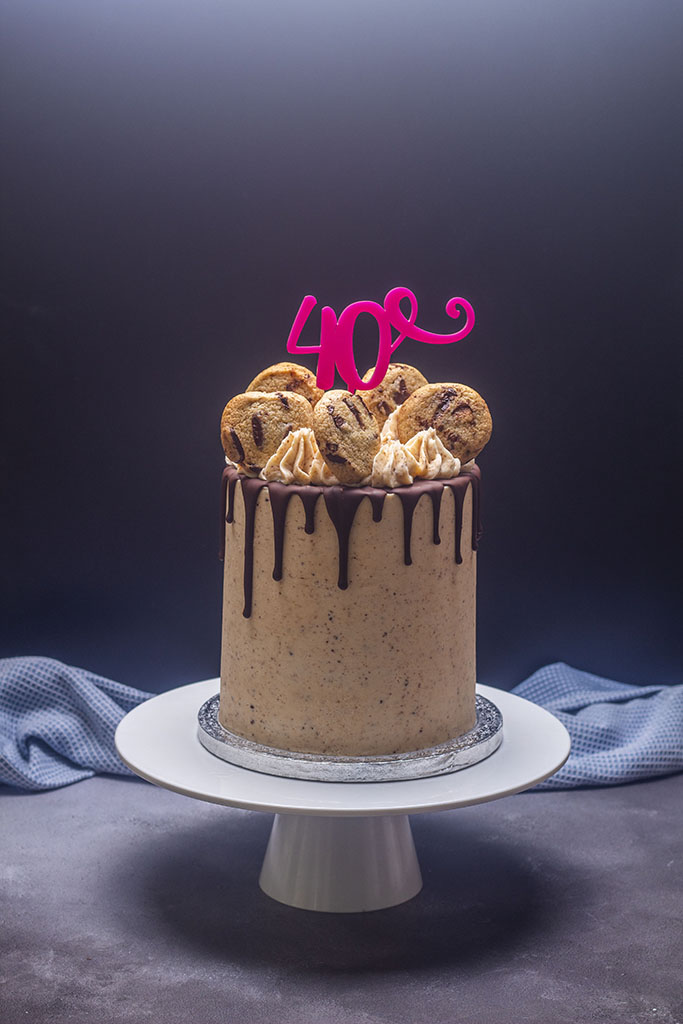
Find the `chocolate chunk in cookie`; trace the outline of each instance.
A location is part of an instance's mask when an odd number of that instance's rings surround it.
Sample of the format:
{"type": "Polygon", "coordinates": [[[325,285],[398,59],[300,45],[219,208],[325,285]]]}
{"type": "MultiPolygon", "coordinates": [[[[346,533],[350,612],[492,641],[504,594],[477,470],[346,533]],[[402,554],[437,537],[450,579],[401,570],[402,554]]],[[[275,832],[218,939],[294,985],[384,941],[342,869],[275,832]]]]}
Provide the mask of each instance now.
{"type": "Polygon", "coordinates": [[[313,409],[313,427],[318,446],[325,462],[341,483],[350,485],[357,484],[371,473],[374,457],[380,446],[379,425],[375,416],[369,408],[360,392],[353,395],[344,390],[333,390],[325,393],[313,409]]]}
{"type": "Polygon", "coordinates": [[[397,430],[400,442],[405,443],[419,431],[433,427],[446,448],[464,464],[479,454],[490,438],[492,430],[492,419],[486,403],[476,391],[460,383],[435,383],[426,385],[413,392],[401,407],[397,417],[397,430]]]}
{"type": "Polygon", "coordinates": [[[315,375],[306,367],[290,362],[281,362],[265,369],[257,375],[246,390],[268,392],[276,391],[293,392],[302,395],[313,405],[322,397],[323,391],[317,387],[315,375]]]}
{"type": "Polygon", "coordinates": [[[313,412],[309,401],[301,395],[293,392],[265,392],[253,391],[238,395],[229,401],[224,410],[221,421],[221,441],[228,459],[244,467],[248,472],[258,474],[290,431],[303,427],[312,427],[313,412]]]}
{"type": "MultiPolygon", "coordinates": [[[[407,364],[390,363],[384,378],[380,384],[370,390],[360,392],[364,400],[376,417],[381,428],[390,414],[399,406],[403,404],[412,392],[428,383],[422,373],[414,367],[407,364]]],[[[363,375],[363,381],[369,381],[374,371],[373,367],[363,375]]]]}

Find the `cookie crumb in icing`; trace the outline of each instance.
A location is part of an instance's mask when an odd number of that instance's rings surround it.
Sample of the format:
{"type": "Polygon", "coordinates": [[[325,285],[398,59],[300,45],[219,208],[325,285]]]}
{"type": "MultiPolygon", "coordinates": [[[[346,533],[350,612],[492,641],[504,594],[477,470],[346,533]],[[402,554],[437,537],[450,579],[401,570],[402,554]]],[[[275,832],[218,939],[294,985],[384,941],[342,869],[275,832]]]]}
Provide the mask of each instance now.
{"type": "Polygon", "coordinates": [[[441,441],[435,429],[431,427],[418,433],[405,443],[404,448],[414,460],[417,468],[414,476],[424,479],[452,478],[460,474],[461,464],[460,459],[454,457],[441,441]]]}
{"type": "Polygon", "coordinates": [[[277,450],[268,461],[260,475],[262,479],[269,481],[277,481],[287,484],[295,483],[302,485],[310,484],[331,486],[339,483],[322,458],[312,429],[305,427],[289,433],[283,440],[277,450]]]}
{"type": "Polygon", "coordinates": [[[369,482],[375,487],[390,488],[405,486],[412,484],[419,468],[418,464],[410,452],[397,440],[386,440],[382,444],[373,461],[372,471],[369,482]]]}

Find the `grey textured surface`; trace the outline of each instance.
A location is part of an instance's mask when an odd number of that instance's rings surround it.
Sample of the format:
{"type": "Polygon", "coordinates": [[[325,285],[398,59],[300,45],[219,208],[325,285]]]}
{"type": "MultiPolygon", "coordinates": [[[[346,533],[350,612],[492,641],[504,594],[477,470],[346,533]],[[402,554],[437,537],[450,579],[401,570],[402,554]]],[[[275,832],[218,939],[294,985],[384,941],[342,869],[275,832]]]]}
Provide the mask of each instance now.
{"type": "Polygon", "coordinates": [[[330,915],[294,910],[271,901],[256,886],[271,817],[199,803],[138,781],[101,777],[46,794],[0,791],[2,899],[0,1017],[3,1022],[198,1022],[368,1024],[560,1022],[677,1024],[682,1018],[679,955],[681,910],[680,813],[683,775],[611,789],[523,794],[493,803],[411,819],[426,885],[420,895],[404,906],[364,915],[330,915]]]}

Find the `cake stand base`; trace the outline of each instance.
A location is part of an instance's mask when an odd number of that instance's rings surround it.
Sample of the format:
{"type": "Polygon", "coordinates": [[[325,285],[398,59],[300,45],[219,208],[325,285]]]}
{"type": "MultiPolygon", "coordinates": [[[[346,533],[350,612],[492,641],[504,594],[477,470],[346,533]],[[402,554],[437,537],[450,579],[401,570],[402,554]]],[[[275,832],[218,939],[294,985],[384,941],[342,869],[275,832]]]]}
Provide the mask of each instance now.
{"type": "Polygon", "coordinates": [[[218,680],[214,679],[169,690],[141,704],[126,715],[116,730],[116,747],[124,763],[137,774],[155,784],[190,797],[229,806],[269,812],[276,815],[260,878],[262,890],[282,903],[309,910],[347,912],[375,910],[402,903],[418,893],[422,885],[408,815],[473,805],[521,792],[552,774],[566,761],[570,746],[566,729],[551,713],[519,697],[481,685],[476,689],[499,708],[505,723],[503,742],[488,758],[454,773],[399,781],[369,782],[313,781],[265,774],[219,759],[202,746],[197,736],[197,710],[217,692],[218,680]]]}
{"type": "Polygon", "coordinates": [[[275,900],[302,909],[333,912],[356,912],[377,910],[403,903],[416,895],[423,886],[408,815],[396,815],[357,817],[325,817],[310,815],[278,815],[274,821],[259,881],[261,889],[275,900]]]}

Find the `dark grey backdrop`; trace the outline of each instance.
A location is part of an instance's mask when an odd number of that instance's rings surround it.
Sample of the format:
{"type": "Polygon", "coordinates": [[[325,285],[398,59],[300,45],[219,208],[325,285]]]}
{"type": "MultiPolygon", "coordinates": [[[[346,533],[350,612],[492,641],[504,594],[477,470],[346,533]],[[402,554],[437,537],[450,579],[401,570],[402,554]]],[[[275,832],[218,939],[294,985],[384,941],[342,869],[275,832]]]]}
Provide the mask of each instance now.
{"type": "MultiPolygon", "coordinates": [[[[481,460],[485,483],[485,534],[480,557],[479,654],[481,681],[509,687],[546,661],[560,659],[616,678],[647,682],[678,680],[680,359],[682,7],[678,0],[517,2],[295,2],[20,0],[3,3],[3,434],[2,655],[41,652],[145,688],[161,689],[218,672],[220,568],[216,559],[218,483],[222,457],[217,438],[221,408],[261,367],[284,356],[284,339],[301,297],[309,291],[338,310],[358,297],[381,299],[390,286],[406,283],[419,295],[421,324],[445,331],[444,303],[453,293],[468,296],[478,312],[475,333],[456,347],[402,346],[400,359],[420,364],[430,379],[461,379],[482,392],[494,413],[494,438],[481,460]]],[[[372,340],[358,336],[359,363],[371,362],[372,340]]]]}

